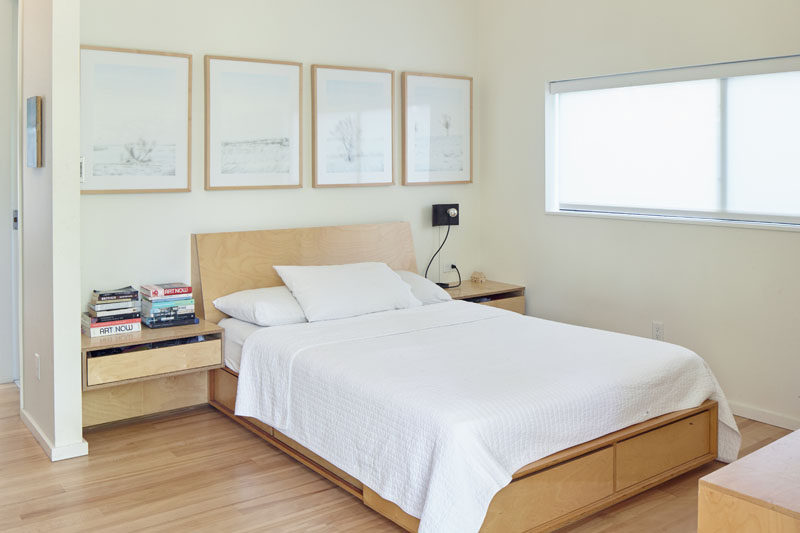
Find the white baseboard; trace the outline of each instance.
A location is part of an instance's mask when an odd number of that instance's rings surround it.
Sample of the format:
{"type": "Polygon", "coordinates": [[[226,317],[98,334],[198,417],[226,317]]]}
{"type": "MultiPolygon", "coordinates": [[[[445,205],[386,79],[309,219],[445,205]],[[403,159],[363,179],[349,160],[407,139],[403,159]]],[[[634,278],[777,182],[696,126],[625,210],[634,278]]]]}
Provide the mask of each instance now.
{"type": "Polygon", "coordinates": [[[771,411],[744,404],[729,401],[729,404],[734,414],[747,418],[768,424],[791,430],[796,430],[800,429],[800,419],[771,411]]]}
{"type": "Polygon", "coordinates": [[[83,438],[80,442],[64,446],[56,447],[38,425],[35,421],[24,409],[20,409],[20,417],[23,422],[28,428],[45,453],[53,462],[81,456],[88,455],[88,443],[83,438]]]}

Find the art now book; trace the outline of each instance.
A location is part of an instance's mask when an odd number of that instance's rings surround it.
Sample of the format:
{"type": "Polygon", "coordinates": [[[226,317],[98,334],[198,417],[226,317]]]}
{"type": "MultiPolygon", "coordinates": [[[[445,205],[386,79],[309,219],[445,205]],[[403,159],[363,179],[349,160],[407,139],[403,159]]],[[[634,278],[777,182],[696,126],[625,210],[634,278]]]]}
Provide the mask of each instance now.
{"type": "Polygon", "coordinates": [[[141,318],[132,319],[113,322],[101,322],[93,323],[82,321],[82,333],[86,336],[92,338],[120,334],[132,333],[141,331],[141,318]]]}
{"type": "Polygon", "coordinates": [[[177,282],[173,283],[149,284],[140,286],[140,292],[147,297],[151,298],[155,297],[172,296],[190,294],[192,291],[192,287],[184,283],[177,282]]]}

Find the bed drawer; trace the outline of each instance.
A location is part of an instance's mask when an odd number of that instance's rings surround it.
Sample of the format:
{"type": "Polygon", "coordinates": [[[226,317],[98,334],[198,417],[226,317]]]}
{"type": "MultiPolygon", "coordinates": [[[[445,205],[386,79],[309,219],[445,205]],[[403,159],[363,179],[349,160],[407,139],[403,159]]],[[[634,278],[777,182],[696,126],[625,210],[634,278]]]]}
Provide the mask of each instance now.
{"type": "Polygon", "coordinates": [[[706,411],[620,442],[616,446],[617,461],[616,476],[616,489],[620,490],[646,480],[656,475],[710,453],[709,412],[706,411]]]}
{"type": "Polygon", "coordinates": [[[135,379],[208,367],[218,367],[222,364],[221,338],[207,341],[99,357],[88,357],[86,361],[86,383],[89,387],[135,379]]]}
{"type": "Polygon", "coordinates": [[[525,296],[515,296],[513,297],[501,298],[487,301],[480,304],[499,308],[523,314],[525,314],[525,296]]]}
{"type": "Polygon", "coordinates": [[[482,533],[521,531],[546,523],[562,515],[569,513],[613,494],[614,449],[610,446],[517,480],[497,493],[491,503],[481,530],[482,533]]]}

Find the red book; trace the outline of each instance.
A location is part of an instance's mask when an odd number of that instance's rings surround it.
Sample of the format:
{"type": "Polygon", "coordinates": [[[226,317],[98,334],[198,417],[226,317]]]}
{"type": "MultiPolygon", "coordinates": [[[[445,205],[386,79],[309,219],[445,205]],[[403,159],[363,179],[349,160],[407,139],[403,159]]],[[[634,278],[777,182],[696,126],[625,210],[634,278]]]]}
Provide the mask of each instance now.
{"type": "Polygon", "coordinates": [[[177,282],[173,283],[141,285],[140,290],[145,296],[152,297],[159,297],[166,296],[187,294],[192,292],[192,287],[184,283],[177,282]]]}
{"type": "Polygon", "coordinates": [[[87,322],[85,319],[81,321],[83,326],[88,326],[92,328],[106,327],[111,326],[129,324],[135,324],[141,322],[141,318],[135,318],[131,319],[119,320],[114,321],[104,322],[87,322]]]}

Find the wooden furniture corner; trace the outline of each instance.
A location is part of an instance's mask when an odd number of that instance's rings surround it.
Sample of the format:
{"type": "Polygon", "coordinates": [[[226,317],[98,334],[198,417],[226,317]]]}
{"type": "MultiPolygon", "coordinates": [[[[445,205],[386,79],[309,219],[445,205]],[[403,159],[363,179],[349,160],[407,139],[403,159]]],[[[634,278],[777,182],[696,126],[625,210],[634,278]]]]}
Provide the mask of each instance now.
{"type": "Polygon", "coordinates": [[[800,429],[704,477],[699,480],[698,517],[698,533],[706,533],[728,531],[769,532],[800,532],[800,429]]]}

